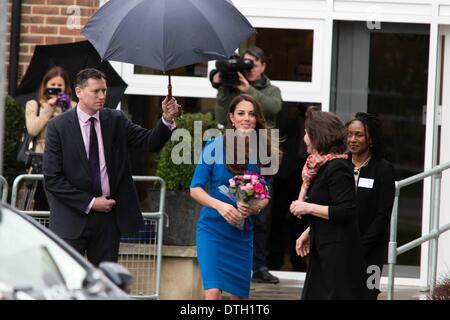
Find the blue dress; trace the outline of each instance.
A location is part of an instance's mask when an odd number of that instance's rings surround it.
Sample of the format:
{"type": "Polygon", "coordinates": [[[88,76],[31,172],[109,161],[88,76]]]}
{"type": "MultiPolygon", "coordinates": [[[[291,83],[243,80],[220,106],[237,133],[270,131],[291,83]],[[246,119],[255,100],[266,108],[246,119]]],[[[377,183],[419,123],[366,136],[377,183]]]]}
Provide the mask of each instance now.
{"type": "MultiPolygon", "coordinates": [[[[251,219],[247,218],[243,231],[229,224],[216,210],[206,206],[202,208],[196,231],[197,253],[204,289],[216,288],[240,297],[247,298],[250,290],[253,250],[253,225],[251,219]]],[[[200,187],[206,190],[209,195],[219,200],[236,206],[235,202],[221,193],[218,189],[221,185],[229,186],[228,180],[232,178],[233,174],[226,166],[223,144],[223,135],[206,144],[202,152],[202,157],[196,167],[191,183],[191,188],[200,187]]],[[[259,173],[259,167],[255,165],[247,165],[247,169],[259,173]]]]}

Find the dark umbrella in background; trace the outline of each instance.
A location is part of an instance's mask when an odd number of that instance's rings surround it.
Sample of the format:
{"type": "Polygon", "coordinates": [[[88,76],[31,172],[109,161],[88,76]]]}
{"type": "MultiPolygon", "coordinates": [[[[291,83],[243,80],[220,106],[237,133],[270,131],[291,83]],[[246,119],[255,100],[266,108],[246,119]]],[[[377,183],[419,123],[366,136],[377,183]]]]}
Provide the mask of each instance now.
{"type": "MultiPolygon", "coordinates": [[[[88,41],[51,45],[37,45],[27,71],[15,93],[14,97],[23,107],[29,99],[36,99],[39,86],[46,72],[51,68],[55,66],[62,66],[67,72],[73,89],[73,84],[77,73],[81,70],[87,68],[95,68],[105,73],[108,87],[105,107],[116,108],[122,97],[127,87],[127,85],[110,64],[108,61],[103,61],[93,46],[88,41]]],[[[74,94],[72,99],[77,100],[74,94]]]]}
{"type": "MultiPolygon", "coordinates": [[[[230,0],[110,0],[93,15],[81,32],[92,43],[103,59],[130,63],[159,70],[164,72],[189,65],[210,60],[229,58],[243,41],[256,31],[248,21],[234,6],[230,0]]],[[[171,96],[170,73],[169,71],[169,96],[171,96]]]]}

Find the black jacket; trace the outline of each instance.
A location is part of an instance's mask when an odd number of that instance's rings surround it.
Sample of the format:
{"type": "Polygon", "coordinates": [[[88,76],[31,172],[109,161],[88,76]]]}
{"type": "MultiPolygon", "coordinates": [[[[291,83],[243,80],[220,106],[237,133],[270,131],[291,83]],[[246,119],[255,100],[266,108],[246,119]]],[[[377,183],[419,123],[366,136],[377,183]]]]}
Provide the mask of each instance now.
{"type": "Polygon", "coordinates": [[[309,215],[311,249],[310,254],[310,262],[308,266],[307,275],[303,292],[303,299],[367,299],[367,291],[365,284],[364,263],[359,236],[355,206],[355,188],[352,170],[350,165],[345,159],[335,159],[322,166],[308,189],[307,198],[308,202],[329,207],[329,220],[309,215]]]}
{"type": "MultiPolygon", "coordinates": [[[[93,197],[91,179],[89,174],[88,161],[77,115],[75,108],[51,120],[48,125],[43,165],[44,181],[50,206],[50,227],[55,233],[64,238],[71,239],[78,238],[83,230],[87,220],[87,215],[85,211],[93,197]]],[[[118,227],[123,235],[130,235],[143,227],[143,220],[140,207],[131,172],[128,153],[130,146],[151,151],[159,151],[170,137],[171,131],[160,120],[154,129],[148,130],[132,123],[121,111],[105,108],[100,111],[100,121],[103,139],[106,165],[110,184],[111,196],[116,202],[113,211],[116,215],[118,227]]]]}
{"type": "Polygon", "coordinates": [[[381,271],[385,260],[389,230],[390,221],[395,194],[395,172],[392,164],[383,159],[371,159],[367,165],[361,168],[358,182],[356,198],[356,204],[361,240],[363,248],[364,257],[368,266],[373,265],[379,266],[381,271]],[[360,183],[362,179],[368,179],[369,184],[360,183]],[[373,187],[369,187],[373,181],[373,187]]]}

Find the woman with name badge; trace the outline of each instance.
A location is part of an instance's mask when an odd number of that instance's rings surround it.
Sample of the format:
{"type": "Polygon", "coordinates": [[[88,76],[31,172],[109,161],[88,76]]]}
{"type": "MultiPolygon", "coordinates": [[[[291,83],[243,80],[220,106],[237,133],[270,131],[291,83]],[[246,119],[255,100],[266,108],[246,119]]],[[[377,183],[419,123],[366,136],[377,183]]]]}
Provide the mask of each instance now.
{"type": "MultiPolygon", "coordinates": [[[[376,300],[379,293],[379,279],[382,273],[382,269],[386,256],[390,220],[395,192],[395,174],[393,165],[383,158],[383,144],[380,120],[372,114],[359,112],[346,124],[347,132],[347,144],[352,157],[348,157],[354,169],[356,192],[357,213],[362,246],[366,265],[366,272],[369,277],[376,275],[376,285],[369,288],[372,299],[376,300]]],[[[369,278],[368,285],[372,285],[369,278]]]]}

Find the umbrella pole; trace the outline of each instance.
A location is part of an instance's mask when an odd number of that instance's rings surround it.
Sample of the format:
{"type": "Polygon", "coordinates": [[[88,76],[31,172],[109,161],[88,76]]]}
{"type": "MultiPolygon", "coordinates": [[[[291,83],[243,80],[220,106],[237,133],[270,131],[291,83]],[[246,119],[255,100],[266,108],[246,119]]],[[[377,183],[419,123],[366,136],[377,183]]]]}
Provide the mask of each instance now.
{"type": "Polygon", "coordinates": [[[171,74],[169,71],[168,76],[169,81],[168,88],[168,99],[171,100],[172,98],[172,91],[171,78],[171,74]]]}

